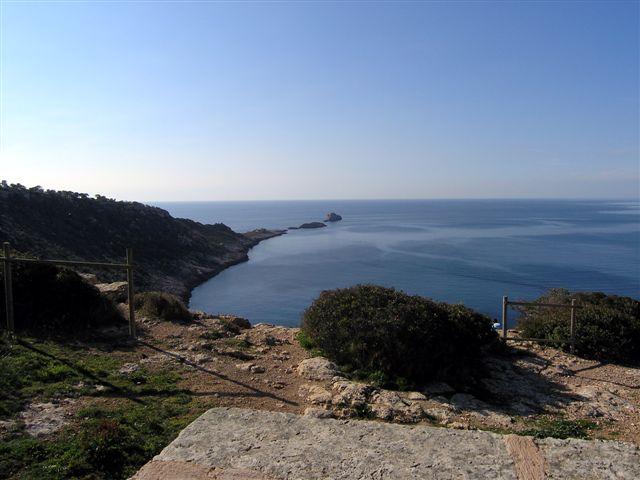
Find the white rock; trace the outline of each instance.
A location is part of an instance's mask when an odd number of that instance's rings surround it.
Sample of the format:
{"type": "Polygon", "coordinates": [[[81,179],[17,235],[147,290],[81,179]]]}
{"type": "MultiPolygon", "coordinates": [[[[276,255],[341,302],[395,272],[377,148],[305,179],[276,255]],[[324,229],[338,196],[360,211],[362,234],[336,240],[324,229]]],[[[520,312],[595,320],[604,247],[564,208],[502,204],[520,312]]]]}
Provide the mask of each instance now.
{"type": "Polygon", "coordinates": [[[309,380],[322,381],[331,379],[335,376],[339,376],[340,373],[336,365],[324,357],[313,357],[315,358],[306,359],[301,362],[300,363],[297,368],[298,373],[303,377],[309,380]]]}

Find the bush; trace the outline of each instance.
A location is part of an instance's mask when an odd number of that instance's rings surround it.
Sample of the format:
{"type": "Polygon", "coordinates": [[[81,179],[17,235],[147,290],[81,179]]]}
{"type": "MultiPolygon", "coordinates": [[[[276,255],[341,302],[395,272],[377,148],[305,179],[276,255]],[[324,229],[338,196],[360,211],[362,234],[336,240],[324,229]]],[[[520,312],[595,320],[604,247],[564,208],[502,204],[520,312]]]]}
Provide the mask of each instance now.
{"type": "MultiPolygon", "coordinates": [[[[584,357],[640,364],[640,302],[630,297],[610,296],[598,292],[584,293],[572,293],[564,289],[553,289],[535,301],[539,303],[570,303],[573,298],[584,308],[576,310],[575,352],[584,357]]],[[[520,308],[522,315],[518,327],[523,337],[541,338],[557,340],[561,348],[568,350],[570,334],[570,311],[531,307],[520,308]]]]}
{"type": "Polygon", "coordinates": [[[319,349],[326,356],[357,377],[375,377],[379,383],[395,386],[404,386],[423,383],[437,379],[456,384],[465,383],[477,374],[478,359],[485,348],[493,345],[498,341],[490,319],[462,306],[437,303],[419,296],[411,296],[397,290],[371,285],[360,285],[354,287],[323,292],[304,313],[301,328],[302,335],[308,347],[319,349]]]}
{"type": "Polygon", "coordinates": [[[162,292],[143,292],[135,296],[135,308],[144,315],[162,319],[168,321],[189,321],[193,319],[192,315],[181,300],[177,296],[162,292]]]}
{"type": "MultiPolygon", "coordinates": [[[[15,329],[39,332],[73,332],[91,327],[122,321],[122,317],[113,302],[103,297],[95,287],[87,283],[74,271],[45,264],[27,264],[20,263],[12,265],[15,329]]],[[[5,297],[0,295],[0,311],[4,316],[5,308],[5,297]]],[[[4,278],[0,278],[0,289],[4,290],[4,278]]]]}

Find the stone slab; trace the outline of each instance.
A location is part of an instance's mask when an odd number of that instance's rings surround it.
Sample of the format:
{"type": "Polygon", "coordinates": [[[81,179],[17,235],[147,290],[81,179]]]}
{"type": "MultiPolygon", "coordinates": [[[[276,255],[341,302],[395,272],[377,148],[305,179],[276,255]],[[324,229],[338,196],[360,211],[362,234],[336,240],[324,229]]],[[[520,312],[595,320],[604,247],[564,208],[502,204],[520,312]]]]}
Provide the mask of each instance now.
{"type": "Polygon", "coordinates": [[[637,446],[616,442],[547,439],[534,442],[537,452],[545,458],[534,459],[535,468],[515,468],[523,461],[522,452],[535,451],[531,438],[525,446],[512,444],[510,450],[504,436],[488,432],[440,428],[423,425],[403,425],[361,420],[321,419],[285,413],[232,408],[215,408],[206,412],[181,432],[179,436],[134,477],[138,480],[153,480],[167,477],[153,474],[153,469],[161,469],[166,465],[189,465],[189,478],[261,478],[278,480],[407,479],[483,479],[528,480],[526,470],[533,470],[538,477],[543,464],[546,478],[579,479],[640,478],[640,454],[637,446]]]}

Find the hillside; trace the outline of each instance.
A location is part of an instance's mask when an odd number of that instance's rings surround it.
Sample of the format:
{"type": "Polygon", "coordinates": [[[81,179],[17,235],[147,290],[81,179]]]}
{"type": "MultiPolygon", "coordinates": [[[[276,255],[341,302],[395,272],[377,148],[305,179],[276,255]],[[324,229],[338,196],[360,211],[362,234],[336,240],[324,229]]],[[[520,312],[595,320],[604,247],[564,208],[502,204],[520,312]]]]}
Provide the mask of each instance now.
{"type": "MultiPolygon", "coordinates": [[[[123,261],[126,247],[133,248],[137,288],[143,290],[164,290],[186,298],[193,287],[230,265],[246,260],[248,250],[258,242],[283,232],[261,230],[244,235],[235,232],[223,224],[204,224],[186,219],[174,218],[165,210],[136,202],[116,201],[102,196],[90,197],[86,194],[66,191],[43,190],[39,187],[27,188],[19,184],[0,184],[0,241],[9,241],[16,251],[46,258],[77,259],[100,261],[123,261]]],[[[95,271],[102,280],[122,279],[123,273],[109,270],[95,271]]]]}

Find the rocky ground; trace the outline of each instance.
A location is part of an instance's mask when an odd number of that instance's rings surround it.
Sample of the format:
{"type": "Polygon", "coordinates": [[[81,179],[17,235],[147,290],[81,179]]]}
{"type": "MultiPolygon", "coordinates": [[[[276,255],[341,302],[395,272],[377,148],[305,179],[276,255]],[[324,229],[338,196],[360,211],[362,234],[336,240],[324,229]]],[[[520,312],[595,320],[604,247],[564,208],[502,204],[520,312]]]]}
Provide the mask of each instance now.
{"type": "MultiPolygon", "coordinates": [[[[445,383],[433,383],[418,391],[392,391],[346,378],[334,364],[321,357],[311,357],[296,341],[297,329],[261,324],[251,327],[248,321],[237,317],[196,314],[194,322],[188,324],[161,321],[144,317],[140,319],[140,338],[136,346],[117,353],[126,361],[121,369],[122,375],[130,375],[140,368],[178,366],[182,371],[179,386],[200,399],[203,407],[228,406],[296,413],[314,417],[362,418],[401,423],[425,423],[459,429],[480,429],[512,433],[535,433],[539,421],[584,421],[587,426],[583,433],[590,438],[614,439],[640,444],[640,369],[582,359],[551,348],[528,345],[515,347],[509,356],[488,358],[487,376],[476,391],[456,391],[445,383]]],[[[65,416],[83,403],[81,398],[61,398],[56,401],[30,405],[20,416],[29,430],[33,424],[33,432],[50,432],[64,423],[65,416]]]]}
{"type": "MultiPolygon", "coordinates": [[[[215,316],[197,313],[191,323],[171,322],[139,317],[139,340],[127,340],[122,329],[104,329],[89,344],[78,341],[74,348],[84,352],[84,363],[106,352],[116,363],[115,375],[137,386],[139,372],[173,372],[178,377],[175,395],[186,394],[194,400],[189,406],[192,418],[212,408],[227,407],[297,414],[309,419],[372,420],[385,423],[416,424],[471,431],[484,430],[504,434],[520,433],[537,437],[572,437],[617,440],[640,446],[640,369],[582,359],[551,348],[528,345],[515,346],[508,355],[486,359],[487,375],[474,390],[457,391],[445,383],[433,383],[417,391],[392,391],[349,379],[331,362],[321,357],[312,357],[297,341],[297,329],[261,324],[252,326],[244,319],[232,316],[215,316]]],[[[77,417],[77,412],[90,406],[108,407],[127,401],[138,402],[137,394],[122,390],[117,382],[110,382],[91,377],[78,382],[68,394],[57,393],[42,400],[35,398],[15,417],[0,423],[0,433],[11,431],[18,422],[27,434],[40,438],[48,438],[77,417]]],[[[174,390],[168,390],[161,395],[173,395],[174,390]]]]}
{"type": "Polygon", "coordinates": [[[402,392],[386,390],[345,378],[332,363],[321,357],[311,358],[296,340],[297,329],[260,324],[250,328],[239,318],[198,315],[195,323],[187,326],[149,320],[144,322],[149,347],[159,349],[139,361],[148,362],[182,361],[192,367],[183,384],[198,394],[212,396],[221,405],[275,410],[321,417],[352,418],[357,417],[404,423],[423,422],[466,430],[475,428],[513,432],[531,430],[536,419],[586,420],[593,425],[586,434],[595,438],[612,438],[640,444],[640,369],[581,359],[552,348],[543,348],[532,344],[515,347],[509,356],[488,358],[487,363],[488,376],[481,382],[482,390],[460,393],[443,383],[433,383],[418,391],[402,392]],[[211,339],[219,335],[218,330],[223,332],[224,338],[211,339]]]}

